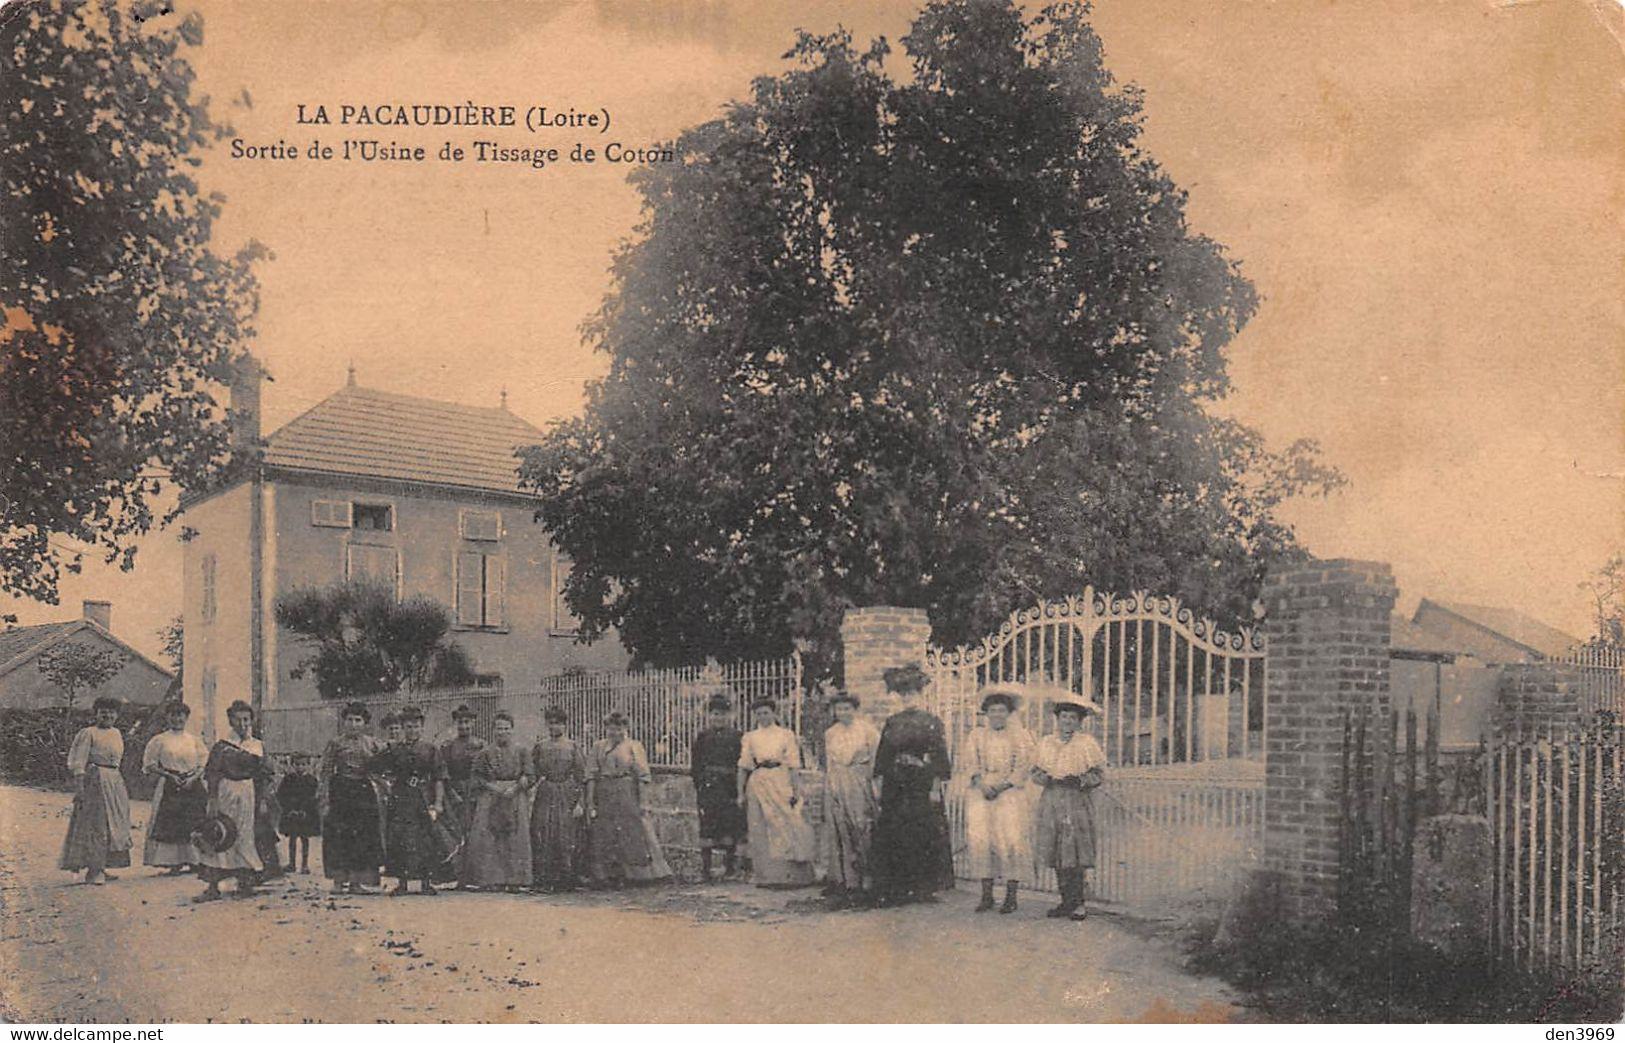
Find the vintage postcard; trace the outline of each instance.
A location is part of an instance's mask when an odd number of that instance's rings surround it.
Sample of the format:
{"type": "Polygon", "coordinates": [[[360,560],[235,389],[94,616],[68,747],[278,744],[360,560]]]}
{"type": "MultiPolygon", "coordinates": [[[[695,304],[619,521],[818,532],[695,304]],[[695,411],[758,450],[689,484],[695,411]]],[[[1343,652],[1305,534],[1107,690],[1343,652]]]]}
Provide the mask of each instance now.
{"type": "Polygon", "coordinates": [[[1625,641],[1625,11],[1616,0],[571,0],[10,0],[0,18],[0,1019],[28,1023],[1610,1023],[1622,1015],[1625,641]]]}

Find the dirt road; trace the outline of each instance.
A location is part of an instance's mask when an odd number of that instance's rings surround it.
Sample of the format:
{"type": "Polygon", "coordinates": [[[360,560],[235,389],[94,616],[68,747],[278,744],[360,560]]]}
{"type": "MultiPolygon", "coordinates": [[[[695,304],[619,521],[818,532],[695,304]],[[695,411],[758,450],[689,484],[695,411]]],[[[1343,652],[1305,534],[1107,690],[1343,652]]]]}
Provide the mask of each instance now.
{"type": "MultiPolygon", "coordinates": [[[[192,905],[199,883],[137,866],[106,887],[87,887],[54,866],[68,814],[66,795],[0,786],[0,1014],[10,1021],[180,1022],[931,1021],[1054,1022],[1241,1019],[1225,986],[1184,972],[1173,946],[1106,914],[1080,924],[1045,920],[1043,900],[1029,901],[1016,916],[971,915],[973,896],[963,889],[938,905],[876,912],[823,913],[804,891],[788,895],[739,884],[673,887],[621,896],[544,897],[464,894],[405,898],[329,896],[319,874],[271,884],[258,899],[192,905]]],[[[141,824],[148,805],[136,803],[132,815],[141,824]]]]}

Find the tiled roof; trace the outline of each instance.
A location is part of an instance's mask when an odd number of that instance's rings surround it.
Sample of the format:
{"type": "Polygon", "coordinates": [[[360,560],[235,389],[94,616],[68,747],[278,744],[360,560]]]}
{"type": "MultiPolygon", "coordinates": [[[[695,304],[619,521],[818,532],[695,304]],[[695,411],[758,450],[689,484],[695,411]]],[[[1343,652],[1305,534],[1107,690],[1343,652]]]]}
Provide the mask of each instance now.
{"type": "Polygon", "coordinates": [[[78,627],[81,620],[73,620],[64,622],[12,627],[0,630],[0,669],[8,666],[13,660],[37,647],[44,647],[57,638],[78,627]]]}
{"type": "Polygon", "coordinates": [[[116,645],[131,657],[141,660],[166,675],[173,676],[172,672],[97,624],[83,618],[61,622],[8,628],[0,631],[0,674],[5,674],[33,659],[35,654],[43,651],[69,635],[86,630],[102,637],[116,645]]]}
{"type": "Polygon", "coordinates": [[[457,486],[507,493],[520,492],[515,448],[540,442],[543,432],[503,408],[472,407],[348,385],[269,436],[264,459],[267,465],[279,468],[457,486]]]}
{"type": "Polygon", "coordinates": [[[1431,657],[1447,657],[1451,659],[1466,654],[1466,650],[1448,641],[1442,636],[1408,619],[1402,615],[1396,613],[1391,616],[1391,649],[1396,652],[1409,652],[1431,657]]]}
{"type": "Polygon", "coordinates": [[[1558,657],[1580,643],[1580,639],[1512,609],[1424,599],[1417,611],[1417,619],[1421,618],[1423,606],[1431,604],[1546,657],[1558,657]]]}

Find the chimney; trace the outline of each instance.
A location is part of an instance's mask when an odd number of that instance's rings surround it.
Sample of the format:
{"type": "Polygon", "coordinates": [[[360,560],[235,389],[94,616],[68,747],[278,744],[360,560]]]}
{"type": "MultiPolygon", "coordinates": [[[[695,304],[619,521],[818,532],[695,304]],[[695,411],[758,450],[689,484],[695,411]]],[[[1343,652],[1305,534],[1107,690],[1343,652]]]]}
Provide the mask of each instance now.
{"type": "Polygon", "coordinates": [[[110,601],[85,599],[82,603],[82,615],[85,620],[95,623],[104,630],[111,632],[111,616],[112,606],[110,601]]]}
{"type": "Polygon", "coordinates": [[[251,455],[259,451],[261,440],[261,382],[268,378],[265,370],[251,353],[244,353],[234,366],[230,387],[229,421],[231,432],[231,448],[236,454],[251,455]]]}

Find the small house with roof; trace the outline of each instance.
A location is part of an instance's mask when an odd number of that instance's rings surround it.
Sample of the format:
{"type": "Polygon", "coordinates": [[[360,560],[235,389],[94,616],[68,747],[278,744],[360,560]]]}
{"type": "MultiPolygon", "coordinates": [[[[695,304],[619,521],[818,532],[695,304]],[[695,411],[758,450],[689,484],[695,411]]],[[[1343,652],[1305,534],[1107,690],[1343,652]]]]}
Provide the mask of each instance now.
{"type": "Polygon", "coordinates": [[[1455,652],[1467,654],[1487,663],[1506,664],[1559,658],[1582,643],[1582,639],[1562,631],[1515,609],[1450,602],[1422,598],[1411,620],[1414,631],[1430,635],[1434,643],[1455,652]]]}
{"type": "Polygon", "coordinates": [[[232,479],[184,502],[184,688],[186,700],[200,715],[206,737],[223,732],[225,706],[241,698],[260,708],[320,701],[312,679],[291,674],[308,652],[297,636],[280,630],[275,619],[276,598],[290,591],[347,581],[380,583],[402,598],[423,594],[445,606],[454,623],[451,637],[467,651],[484,687],[527,688],[568,669],[624,670],[628,657],[612,635],[584,646],[560,593],[569,567],[534,516],[535,499],[519,486],[517,448],[540,441],[543,433],[505,407],[483,408],[359,387],[353,369],[346,386],[266,437],[258,431],[263,371],[252,361],[232,384],[232,479]]]}
{"type": "Polygon", "coordinates": [[[64,692],[38,669],[41,656],[65,643],[77,643],[123,656],[124,663],[119,671],[92,692],[81,693],[75,708],[88,708],[95,697],[109,695],[135,705],[156,705],[163,700],[173,680],[173,674],[112,633],[112,604],[106,601],[84,600],[81,618],[58,622],[0,629],[0,709],[63,707],[64,692]]]}

